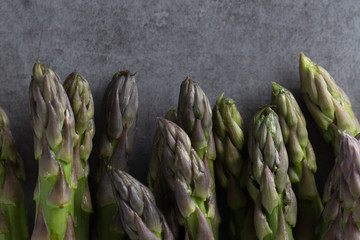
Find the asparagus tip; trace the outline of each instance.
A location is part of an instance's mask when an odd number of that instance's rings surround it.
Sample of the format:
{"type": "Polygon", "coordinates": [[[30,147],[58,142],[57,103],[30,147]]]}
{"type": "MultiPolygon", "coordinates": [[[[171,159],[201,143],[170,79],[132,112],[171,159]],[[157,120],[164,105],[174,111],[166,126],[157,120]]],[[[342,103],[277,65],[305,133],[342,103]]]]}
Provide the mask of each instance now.
{"type": "Polygon", "coordinates": [[[220,102],[223,97],[224,93],[225,92],[221,93],[216,102],[218,103],[216,104],[220,103],[220,102]]]}
{"type": "Polygon", "coordinates": [[[43,78],[45,73],[45,69],[44,65],[43,65],[38,61],[34,64],[33,71],[33,75],[34,79],[36,79],[43,78]]]}
{"type": "Polygon", "coordinates": [[[316,65],[313,61],[312,63],[312,60],[306,56],[305,55],[304,53],[300,53],[300,64],[302,67],[303,68],[309,68],[316,65]]]}

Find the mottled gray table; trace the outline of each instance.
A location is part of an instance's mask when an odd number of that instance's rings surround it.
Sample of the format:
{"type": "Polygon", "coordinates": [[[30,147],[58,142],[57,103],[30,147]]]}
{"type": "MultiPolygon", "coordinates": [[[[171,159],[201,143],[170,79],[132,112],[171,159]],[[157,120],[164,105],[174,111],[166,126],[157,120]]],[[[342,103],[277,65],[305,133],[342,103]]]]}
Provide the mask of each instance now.
{"type": "MultiPolygon", "coordinates": [[[[129,163],[131,173],[145,183],[152,139],[156,126],[156,117],[161,116],[171,107],[176,107],[180,83],[187,73],[200,84],[213,105],[221,92],[237,101],[238,107],[247,123],[259,106],[270,103],[271,81],[275,81],[292,90],[303,109],[308,121],[311,139],[318,157],[318,171],[316,179],[321,192],[327,175],[334,161],[330,147],[323,142],[301,99],[298,69],[298,56],[301,51],[326,68],[351,98],[355,112],[360,114],[359,76],[360,72],[360,4],[356,1],[290,1],[212,1],[111,1],[107,0],[87,1],[57,1],[3,0],[0,5],[0,104],[9,115],[12,130],[25,165],[27,180],[24,187],[30,226],[32,230],[35,206],[32,196],[37,176],[37,164],[33,156],[32,132],[29,121],[28,89],[33,63],[38,60],[55,70],[63,80],[70,72],[77,70],[90,82],[96,104],[96,119],[99,119],[101,101],[106,85],[117,70],[125,68],[136,71],[139,93],[139,115],[134,150],[129,163]]],[[[96,153],[91,158],[92,167],[96,161],[96,153]]]]}

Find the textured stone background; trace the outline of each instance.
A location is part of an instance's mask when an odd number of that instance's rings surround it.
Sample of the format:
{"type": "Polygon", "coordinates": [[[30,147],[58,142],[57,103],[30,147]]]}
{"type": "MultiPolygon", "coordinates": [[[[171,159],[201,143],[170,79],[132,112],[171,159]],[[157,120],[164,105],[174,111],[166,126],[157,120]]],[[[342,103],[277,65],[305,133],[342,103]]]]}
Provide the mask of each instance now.
{"type": "MultiPolygon", "coordinates": [[[[322,140],[301,99],[298,69],[298,56],[301,51],[328,70],[341,87],[348,93],[356,113],[360,114],[359,96],[360,54],[360,5],[355,1],[305,1],[262,1],[182,1],[111,1],[107,0],[87,1],[51,1],[7,0],[0,3],[0,104],[9,115],[12,131],[24,161],[28,180],[24,185],[30,228],[32,230],[35,206],[32,197],[37,175],[37,163],[33,157],[32,132],[29,121],[28,87],[34,62],[38,60],[55,70],[63,80],[70,72],[77,70],[90,82],[96,104],[96,119],[99,119],[100,105],[105,88],[114,73],[120,68],[136,71],[139,91],[139,115],[134,150],[129,162],[131,173],[145,183],[152,139],[156,126],[156,117],[161,116],[171,107],[176,107],[180,83],[187,73],[200,84],[213,105],[221,92],[237,101],[238,107],[247,123],[258,108],[264,104],[269,104],[272,86],[270,81],[275,81],[292,90],[307,117],[310,134],[318,159],[318,171],[316,179],[321,191],[327,175],[333,163],[332,150],[322,140]]],[[[92,167],[96,161],[96,152],[91,159],[92,167]]]]}

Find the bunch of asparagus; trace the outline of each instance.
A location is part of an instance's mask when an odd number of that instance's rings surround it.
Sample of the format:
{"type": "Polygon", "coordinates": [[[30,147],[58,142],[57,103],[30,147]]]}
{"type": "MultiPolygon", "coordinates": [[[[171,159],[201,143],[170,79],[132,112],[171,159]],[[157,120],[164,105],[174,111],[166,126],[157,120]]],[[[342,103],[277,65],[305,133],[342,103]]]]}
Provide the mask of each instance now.
{"type": "MultiPolygon", "coordinates": [[[[309,139],[305,118],[295,98],[290,91],[274,82],[270,106],[263,106],[254,114],[247,132],[242,117],[233,99],[220,96],[212,109],[208,98],[198,84],[187,75],[181,85],[177,110],[170,109],[164,118],[158,118],[158,127],[154,137],[149,165],[148,188],[130,175],[127,163],[132,149],[136,126],[138,107],[138,90],[134,75],[127,70],[117,72],[109,83],[103,99],[102,128],[100,135],[96,179],[95,230],[90,231],[90,216],[93,210],[88,178],[90,171],[89,157],[92,151],[95,132],[94,103],[89,84],[78,72],[71,73],[62,85],[59,77],[54,71],[38,62],[34,66],[30,89],[30,119],[33,131],[35,157],[39,164],[38,177],[34,194],[36,205],[36,217],[31,239],[90,239],[92,235],[97,239],[188,239],[218,239],[221,218],[228,228],[228,239],[242,240],[318,239],[360,239],[360,141],[360,125],[352,109],[350,100],[326,70],[313,62],[301,52],[299,67],[302,95],[308,109],[326,142],[331,143],[336,159],[325,186],[324,195],[321,200],[315,181],[317,166],[315,154],[309,139]],[[220,218],[215,182],[225,191],[227,213],[220,218]]],[[[29,239],[24,201],[21,183],[25,178],[24,166],[11,133],[8,117],[0,107],[0,239],[29,239]]]]}

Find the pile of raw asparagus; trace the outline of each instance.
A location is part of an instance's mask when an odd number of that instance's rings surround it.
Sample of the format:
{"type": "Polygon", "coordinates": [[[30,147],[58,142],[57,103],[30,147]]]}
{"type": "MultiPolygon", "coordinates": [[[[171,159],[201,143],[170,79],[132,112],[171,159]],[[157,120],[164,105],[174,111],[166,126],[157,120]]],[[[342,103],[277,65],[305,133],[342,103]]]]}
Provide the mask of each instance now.
{"type": "MultiPolygon", "coordinates": [[[[134,75],[128,71],[119,71],[113,76],[104,95],[96,177],[95,196],[91,197],[88,181],[90,169],[88,160],[93,147],[93,139],[95,132],[93,97],[88,83],[79,73],[71,73],[62,84],[58,75],[49,68],[39,63],[34,65],[30,87],[30,119],[33,130],[34,152],[39,167],[38,178],[33,197],[36,202],[36,217],[31,239],[97,239],[101,240],[116,239],[189,239],[218,239],[221,218],[217,205],[215,182],[227,193],[228,221],[221,221],[228,229],[228,239],[263,239],[267,240],[298,239],[360,239],[360,135],[360,126],[347,96],[326,70],[316,64],[301,53],[299,68],[303,98],[309,111],[326,142],[331,143],[336,156],[335,163],[326,183],[323,198],[319,197],[314,175],[317,169],[315,154],[308,138],[305,119],[293,95],[285,88],[274,82],[270,106],[261,107],[252,119],[249,130],[245,131],[244,122],[233,100],[220,95],[213,109],[202,89],[189,76],[182,82],[177,109],[170,109],[164,117],[159,117],[149,162],[148,187],[141,183],[128,173],[127,161],[132,149],[138,110],[138,92],[134,75]],[[95,214],[94,228],[90,231],[90,215],[95,214]]],[[[0,239],[29,239],[23,193],[21,183],[25,178],[23,163],[17,151],[5,112],[0,107],[0,239]]]]}

